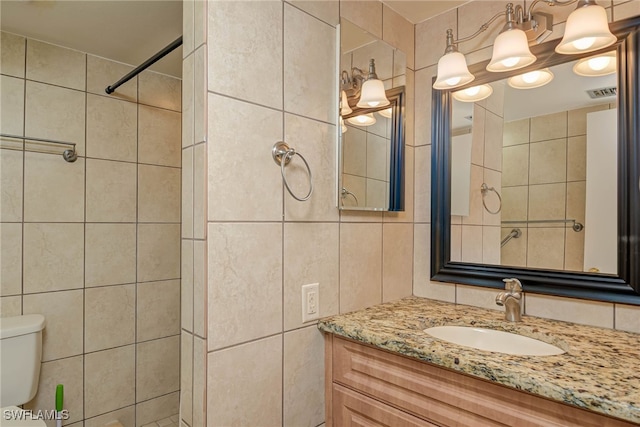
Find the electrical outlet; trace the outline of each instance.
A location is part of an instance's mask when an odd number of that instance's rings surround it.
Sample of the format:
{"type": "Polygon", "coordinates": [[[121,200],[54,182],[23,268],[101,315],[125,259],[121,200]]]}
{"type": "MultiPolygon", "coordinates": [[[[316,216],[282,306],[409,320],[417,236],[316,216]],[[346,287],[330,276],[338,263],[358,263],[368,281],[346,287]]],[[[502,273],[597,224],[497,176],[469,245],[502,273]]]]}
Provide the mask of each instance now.
{"type": "Polygon", "coordinates": [[[319,283],[312,284],[302,285],[302,323],[318,319],[320,310],[319,299],[319,283]]]}

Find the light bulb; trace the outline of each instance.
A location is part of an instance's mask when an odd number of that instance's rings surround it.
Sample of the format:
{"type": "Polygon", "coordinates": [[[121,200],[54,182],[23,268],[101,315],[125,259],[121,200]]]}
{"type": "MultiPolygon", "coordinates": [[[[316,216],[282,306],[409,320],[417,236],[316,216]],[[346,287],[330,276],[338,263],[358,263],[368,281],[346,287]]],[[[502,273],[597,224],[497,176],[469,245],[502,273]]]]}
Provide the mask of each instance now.
{"type": "Polygon", "coordinates": [[[367,104],[371,107],[375,107],[379,105],[381,103],[377,101],[370,101],[372,102],[367,102],[367,104]]]}
{"type": "Polygon", "coordinates": [[[539,79],[540,75],[540,71],[538,70],[534,70],[536,71],[529,72],[522,75],[522,78],[524,82],[528,83],[532,83],[536,82],[539,79]]]}
{"type": "Polygon", "coordinates": [[[610,63],[611,59],[611,57],[603,56],[600,57],[590,58],[587,62],[590,68],[595,71],[600,71],[607,67],[610,63]]]}
{"type": "Polygon", "coordinates": [[[510,57],[501,61],[501,62],[505,67],[509,68],[514,66],[518,63],[519,59],[518,57],[510,57]]]}
{"type": "Polygon", "coordinates": [[[595,43],[596,39],[595,37],[584,37],[577,40],[573,41],[573,45],[576,49],[581,50],[585,50],[590,48],[595,43]]]}
{"type": "Polygon", "coordinates": [[[453,78],[446,79],[445,82],[450,86],[454,86],[458,84],[460,82],[461,78],[459,77],[451,77],[453,78]]]}
{"type": "Polygon", "coordinates": [[[465,89],[464,92],[465,94],[472,97],[473,96],[477,95],[480,91],[481,87],[479,86],[475,86],[465,89]]]}

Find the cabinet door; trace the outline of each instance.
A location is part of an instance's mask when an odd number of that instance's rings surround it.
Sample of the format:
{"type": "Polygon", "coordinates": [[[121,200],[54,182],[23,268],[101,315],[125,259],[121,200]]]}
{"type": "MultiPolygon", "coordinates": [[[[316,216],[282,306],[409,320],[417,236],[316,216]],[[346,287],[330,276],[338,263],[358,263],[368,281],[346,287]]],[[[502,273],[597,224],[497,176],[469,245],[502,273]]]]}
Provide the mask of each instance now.
{"type": "Polygon", "coordinates": [[[342,386],[335,384],[333,386],[333,425],[343,427],[437,427],[437,425],[428,422],[401,411],[376,400],[367,397],[342,386]]]}

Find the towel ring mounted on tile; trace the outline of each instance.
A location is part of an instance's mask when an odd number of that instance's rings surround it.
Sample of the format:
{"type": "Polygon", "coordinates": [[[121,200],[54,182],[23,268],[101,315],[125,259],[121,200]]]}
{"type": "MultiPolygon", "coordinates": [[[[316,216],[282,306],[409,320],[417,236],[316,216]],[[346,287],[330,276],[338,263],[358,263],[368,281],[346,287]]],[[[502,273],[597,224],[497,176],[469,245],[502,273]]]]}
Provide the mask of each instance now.
{"type": "Polygon", "coordinates": [[[502,207],[502,201],[501,196],[497,190],[493,187],[488,187],[486,183],[483,183],[481,186],[482,200],[485,210],[491,214],[496,214],[500,212],[502,207]],[[497,196],[499,201],[499,206],[497,210],[493,211],[490,210],[487,206],[485,201],[485,197],[489,191],[490,191],[494,192],[497,196]]]}
{"type": "Polygon", "coordinates": [[[294,149],[289,147],[283,140],[275,143],[272,149],[272,156],[276,164],[280,165],[282,178],[286,188],[293,198],[299,201],[305,201],[309,199],[313,191],[313,186],[312,173],[309,165],[305,158],[298,152],[294,149]],[[289,163],[295,155],[299,156],[302,160],[307,168],[309,179],[309,190],[306,196],[302,197],[299,197],[294,194],[289,186],[285,173],[285,166],[289,164],[289,163]]]}

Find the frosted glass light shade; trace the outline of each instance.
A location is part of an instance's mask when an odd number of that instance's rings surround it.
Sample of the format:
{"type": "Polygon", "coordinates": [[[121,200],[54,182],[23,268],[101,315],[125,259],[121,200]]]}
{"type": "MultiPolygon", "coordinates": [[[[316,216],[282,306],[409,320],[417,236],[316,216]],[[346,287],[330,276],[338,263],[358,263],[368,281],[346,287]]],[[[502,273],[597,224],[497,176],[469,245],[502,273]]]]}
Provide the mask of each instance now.
{"type": "Polygon", "coordinates": [[[393,111],[392,107],[390,107],[388,108],[383,110],[377,111],[377,113],[386,118],[392,118],[393,111]]]}
{"type": "Polygon", "coordinates": [[[349,106],[345,90],[341,91],[341,115],[344,116],[352,113],[352,110],[349,106]]]}
{"type": "Polygon", "coordinates": [[[589,4],[591,5],[579,7],[570,14],[567,20],[563,39],[555,48],[556,52],[562,54],[577,54],[594,51],[611,45],[616,42],[617,38],[609,30],[608,20],[606,12],[603,7],[596,4],[589,4]]]}
{"type": "Polygon", "coordinates": [[[519,69],[529,65],[535,62],[536,58],[530,51],[526,34],[521,29],[510,29],[499,34],[494,41],[492,57],[490,62],[485,69],[491,72],[501,72],[519,69]]]}
{"type": "Polygon", "coordinates": [[[545,85],[552,81],[555,75],[547,68],[543,69],[537,70],[508,78],[508,85],[517,89],[530,89],[540,87],[545,85]]]}
{"type": "Polygon", "coordinates": [[[452,93],[452,96],[457,100],[463,102],[474,102],[482,100],[489,97],[493,92],[493,88],[487,84],[475,86],[452,93]]]}
{"type": "Polygon", "coordinates": [[[364,82],[361,91],[360,99],[357,104],[357,107],[362,108],[369,108],[388,105],[390,103],[386,96],[383,82],[378,79],[369,79],[364,82]]]}
{"type": "Polygon", "coordinates": [[[376,120],[372,113],[368,113],[370,114],[365,114],[349,118],[347,120],[348,123],[358,126],[368,126],[372,125],[376,123],[376,120]]]}
{"type": "Polygon", "coordinates": [[[433,86],[434,89],[443,90],[452,89],[466,84],[474,80],[476,78],[469,71],[467,65],[466,60],[463,54],[459,52],[451,52],[444,55],[439,59],[437,69],[437,78],[433,86]]]}
{"type": "Polygon", "coordinates": [[[575,64],[573,68],[574,73],[578,75],[589,77],[602,76],[615,73],[617,69],[616,51],[612,51],[604,54],[582,59],[575,64]]]}

